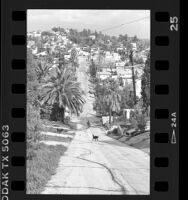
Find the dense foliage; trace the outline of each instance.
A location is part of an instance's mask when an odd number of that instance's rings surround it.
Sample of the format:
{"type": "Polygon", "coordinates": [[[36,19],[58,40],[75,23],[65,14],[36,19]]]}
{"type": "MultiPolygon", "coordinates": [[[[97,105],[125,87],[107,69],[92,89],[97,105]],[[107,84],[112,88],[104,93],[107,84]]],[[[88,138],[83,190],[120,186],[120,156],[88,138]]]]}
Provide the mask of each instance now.
{"type": "Polygon", "coordinates": [[[39,93],[39,89],[38,91],[39,86],[39,82],[37,78],[37,74],[36,69],[37,63],[33,58],[32,54],[28,50],[27,55],[27,156],[30,160],[36,153],[37,148],[38,150],[38,143],[40,138],[39,134],[40,120],[39,99],[38,100],[39,93]]]}
{"type": "Polygon", "coordinates": [[[85,101],[82,96],[84,92],[80,89],[80,85],[77,81],[77,79],[75,73],[69,69],[64,67],[60,67],[62,68],[57,68],[55,69],[56,71],[55,75],[46,80],[45,84],[41,86],[41,103],[42,105],[46,103],[53,106],[52,115],[53,115],[53,119],[55,120],[62,119],[60,120],[64,122],[64,116],[66,108],[67,107],[71,113],[72,114],[73,113],[79,115],[82,110],[82,107],[85,101]],[[58,115],[56,116],[54,118],[54,115],[58,115]]]}
{"type": "Polygon", "coordinates": [[[142,83],[141,81],[142,86],[141,84],[142,89],[141,93],[143,100],[143,109],[144,107],[145,111],[149,111],[148,110],[150,106],[150,55],[148,54],[147,60],[146,60],[144,68],[144,72],[142,76],[142,83]]]}
{"type": "MultiPolygon", "coordinates": [[[[41,135],[40,137],[41,121],[43,119],[53,120],[55,121],[59,120],[63,122],[67,123],[71,120],[64,117],[67,108],[71,114],[72,113],[79,115],[82,110],[82,107],[85,101],[82,96],[83,92],[80,88],[75,72],[75,70],[78,64],[76,51],[72,48],[71,55],[71,59],[69,63],[65,63],[63,55],[60,51],[58,55],[59,57],[59,65],[52,69],[52,54],[47,54],[45,58],[35,58],[32,54],[31,50],[27,50],[27,155],[28,159],[32,159],[36,154],[37,149],[38,151],[41,135]]],[[[46,35],[45,31],[42,35],[46,35]]]]}
{"type": "Polygon", "coordinates": [[[126,33],[125,35],[113,36],[108,35],[101,32],[93,31],[89,29],[84,29],[81,31],[79,31],[75,29],[69,29],[69,31],[67,33],[64,28],[59,27],[55,27],[51,29],[55,32],[59,32],[67,35],[70,41],[72,41],[72,42],[80,45],[81,46],[87,46],[87,45],[91,47],[100,47],[101,50],[110,50],[108,51],[115,50],[118,46],[122,45],[128,50],[132,49],[131,48],[130,42],[134,42],[138,43],[138,48],[141,50],[149,46],[149,41],[147,40],[142,39],[138,39],[136,35],[132,37],[129,37],[126,33]],[[93,36],[94,38],[91,37],[93,36]]]}

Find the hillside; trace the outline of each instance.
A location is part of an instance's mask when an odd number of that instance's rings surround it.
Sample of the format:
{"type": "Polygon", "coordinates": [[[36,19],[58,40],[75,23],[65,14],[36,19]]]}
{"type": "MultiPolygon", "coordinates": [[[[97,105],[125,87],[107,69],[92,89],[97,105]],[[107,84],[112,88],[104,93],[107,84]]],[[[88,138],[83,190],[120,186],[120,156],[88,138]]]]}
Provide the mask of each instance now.
{"type": "Polygon", "coordinates": [[[126,137],[128,136],[123,136],[122,138],[122,136],[117,138],[117,136],[111,134],[107,135],[118,140],[128,145],[139,149],[149,154],[150,154],[150,132],[145,132],[145,133],[131,137],[131,138],[126,137]]]}

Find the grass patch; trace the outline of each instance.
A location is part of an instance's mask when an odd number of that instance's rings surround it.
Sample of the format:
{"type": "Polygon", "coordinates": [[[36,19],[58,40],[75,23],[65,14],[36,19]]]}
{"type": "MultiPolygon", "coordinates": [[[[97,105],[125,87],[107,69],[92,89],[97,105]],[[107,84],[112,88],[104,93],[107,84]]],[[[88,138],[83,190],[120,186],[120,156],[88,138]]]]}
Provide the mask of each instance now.
{"type": "Polygon", "coordinates": [[[68,148],[61,145],[54,146],[50,145],[40,144],[40,148],[37,151],[37,152],[36,156],[31,159],[33,160],[27,160],[27,194],[40,194],[43,190],[46,184],[51,177],[55,172],[56,168],[58,167],[58,163],[60,158],[64,153],[67,149],[68,148]]]}
{"type": "Polygon", "coordinates": [[[70,137],[62,137],[47,135],[43,136],[44,138],[44,140],[48,141],[48,140],[52,141],[65,142],[69,142],[73,139],[70,137]]]}
{"type": "Polygon", "coordinates": [[[150,132],[146,132],[135,136],[130,137],[126,136],[118,136],[112,133],[108,134],[108,136],[112,138],[120,141],[121,142],[138,149],[142,150],[147,153],[149,154],[150,152],[150,132]]]}
{"type": "Polygon", "coordinates": [[[40,130],[48,132],[61,133],[62,134],[63,133],[67,133],[68,130],[63,130],[63,128],[60,128],[56,127],[58,128],[52,127],[47,127],[43,125],[42,129],[40,130]],[[61,132],[58,132],[57,129],[62,129],[61,132]]]}
{"type": "Polygon", "coordinates": [[[67,132],[64,134],[74,136],[75,134],[75,132],[67,132]]]}

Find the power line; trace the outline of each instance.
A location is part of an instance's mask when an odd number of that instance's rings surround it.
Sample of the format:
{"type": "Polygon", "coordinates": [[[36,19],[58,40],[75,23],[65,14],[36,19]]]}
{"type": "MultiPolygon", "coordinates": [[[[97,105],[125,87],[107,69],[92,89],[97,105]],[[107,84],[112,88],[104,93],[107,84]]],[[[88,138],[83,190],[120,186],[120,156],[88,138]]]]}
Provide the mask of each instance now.
{"type": "Polygon", "coordinates": [[[145,16],[147,17],[140,18],[126,23],[119,25],[115,26],[105,29],[101,30],[101,32],[104,31],[113,29],[126,25],[140,21],[144,19],[149,18],[149,16],[145,16]]]}

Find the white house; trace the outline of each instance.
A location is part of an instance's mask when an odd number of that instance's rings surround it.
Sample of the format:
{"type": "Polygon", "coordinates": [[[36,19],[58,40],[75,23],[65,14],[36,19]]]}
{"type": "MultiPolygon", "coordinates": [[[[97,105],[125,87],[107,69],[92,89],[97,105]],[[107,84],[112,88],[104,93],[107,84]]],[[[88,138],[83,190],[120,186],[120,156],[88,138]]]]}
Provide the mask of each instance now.
{"type": "Polygon", "coordinates": [[[32,54],[35,54],[36,55],[38,51],[38,48],[36,46],[33,50],[32,48],[32,54]]]}
{"type": "Polygon", "coordinates": [[[94,35],[90,35],[89,38],[92,38],[90,39],[95,40],[96,38],[96,36],[94,35]]]}
{"type": "Polygon", "coordinates": [[[71,56],[69,55],[64,55],[65,60],[69,60],[71,56]]]}
{"type": "Polygon", "coordinates": [[[107,56],[111,56],[111,55],[110,51],[106,51],[105,55],[107,56]]]}
{"type": "Polygon", "coordinates": [[[43,56],[42,57],[47,55],[46,51],[42,51],[44,52],[41,52],[35,55],[39,56],[43,56]]]}
{"type": "Polygon", "coordinates": [[[34,31],[33,34],[34,37],[41,37],[41,32],[36,31],[38,32],[34,31]]]}
{"type": "Polygon", "coordinates": [[[125,66],[125,62],[116,62],[115,65],[117,68],[121,68],[125,66]]]}
{"type": "Polygon", "coordinates": [[[137,44],[135,43],[129,43],[132,45],[132,49],[135,50],[137,50],[137,44]]]}
{"type": "Polygon", "coordinates": [[[99,73],[99,77],[103,80],[109,77],[110,76],[110,72],[104,71],[99,73]]]}
{"type": "Polygon", "coordinates": [[[112,55],[115,61],[120,61],[121,58],[119,54],[117,53],[112,53],[112,55]]]}
{"type": "Polygon", "coordinates": [[[125,49],[123,47],[120,47],[116,48],[116,51],[123,51],[125,49]]]}
{"type": "Polygon", "coordinates": [[[33,46],[34,44],[35,46],[35,41],[31,40],[30,39],[27,43],[27,47],[29,47],[29,48],[33,46]]]}

